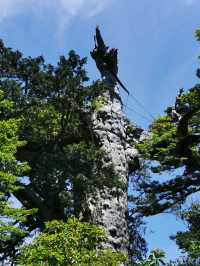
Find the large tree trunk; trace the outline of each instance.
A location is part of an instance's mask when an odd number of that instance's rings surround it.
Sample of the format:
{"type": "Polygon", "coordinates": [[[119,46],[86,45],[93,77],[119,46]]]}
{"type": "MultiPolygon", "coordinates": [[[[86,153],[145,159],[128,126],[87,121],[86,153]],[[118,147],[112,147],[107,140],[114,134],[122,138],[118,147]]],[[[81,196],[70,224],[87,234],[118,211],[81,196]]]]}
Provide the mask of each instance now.
{"type": "MultiPolygon", "coordinates": [[[[92,55],[103,77],[106,89],[100,97],[101,101],[103,98],[103,105],[92,113],[92,130],[95,137],[98,141],[99,147],[105,152],[105,156],[102,158],[105,169],[113,166],[114,173],[108,177],[112,180],[117,177],[121,183],[121,187],[114,186],[110,187],[106,186],[100,188],[96,187],[86,195],[82,195],[83,202],[79,201],[79,206],[81,206],[79,216],[93,223],[104,227],[108,234],[108,240],[102,245],[105,247],[109,247],[118,250],[127,252],[129,238],[128,233],[127,219],[128,215],[128,202],[127,198],[128,194],[128,176],[134,169],[137,156],[137,151],[134,147],[134,142],[137,142],[138,136],[138,130],[133,128],[131,137],[127,132],[130,126],[123,112],[123,105],[118,90],[115,77],[108,71],[103,67],[94,54],[99,48],[97,45],[92,55]]],[[[105,51],[108,56],[110,55],[105,46],[105,51]]],[[[116,73],[117,65],[116,64],[115,73],[116,73]]]]}
{"type": "Polygon", "coordinates": [[[111,179],[114,179],[116,175],[123,187],[119,188],[113,187],[114,188],[105,187],[100,190],[96,190],[93,195],[89,195],[88,200],[88,205],[91,211],[91,220],[96,224],[102,225],[107,230],[109,238],[106,245],[118,250],[127,251],[128,241],[128,229],[127,225],[128,211],[128,203],[127,199],[128,189],[128,178],[130,170],[130,163],[134,161],[134,159],[137,155],[137,151],[129,145],[126,132],[127,124],[125,117],[122,110],[122,105],[118,94],[115,90],[113,94],[113,88],[108,87],[108,91],[104,95],[104,106],[99,110],[93,114],[93,127],[94,133],[99,140],[101,147],[105,152],[107,158],[104,163],[105,168],[110,166],[110,163],[113,167],[115,176],[110,176],[111,179]],[[96,201],[92,203],[92,197],[96,197],[96,201]]]}
{"type": "MultiPolygon", "coordinates": [[[[99,146],[105,153],[102,159],[104,163],[103,167],[106,169],[113,168],[114,172],[110,177],[111,181],[117,178],[121,183],[119,187],[114,187],[104,186],[103,188],[93,187],[93,192],[89,191],[87,195],[82,194],[82,200],[78,198],[79,202],[78,203],[80,209],[79,217],[93,223],[104,227],[108,234],[108,240],[103,246],[127,252],[128,244],[128,228],[127,224],[128,204],[127,198],[128,192],[128,179],[129,173],[133,171],[134,163],[137,164],[137,151],[130,143],[130,138],[126,132],[128,124],[126,119],[123,113],[121,100],[117,92],[112,88],[108,87],[108,90],[103,94],[104,104],[99,110],[94,112],[92,116],[93,125],[92,129],[96,139],[98,139],[99,146]]],[[[131,141],[132,145],[134,142],[134,136],[132,136],[131,141]]],[[[135,129],[136,136],[138,131],[135,129]]]]}

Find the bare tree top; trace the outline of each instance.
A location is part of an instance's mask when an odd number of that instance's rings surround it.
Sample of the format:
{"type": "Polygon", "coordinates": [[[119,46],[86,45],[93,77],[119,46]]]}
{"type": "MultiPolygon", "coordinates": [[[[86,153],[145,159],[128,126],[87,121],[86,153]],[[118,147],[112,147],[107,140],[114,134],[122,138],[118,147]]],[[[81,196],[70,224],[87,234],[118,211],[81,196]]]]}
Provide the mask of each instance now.
{"type": "Polygon", "coordinates": [[[115,74],[116,75],[118,71],[118,60],[117,55],[118,57],[118,53],[117,49],[113,48],[109,49],[109,47],[105,45],[104,41],[101,34],[99,27],[97,26],[96,28],[96,32],[94,38],[95,43],[95,47],[91,53],[92,58],[95,60],[97,67],[99,70],[102,76],[105,76],[105,72],[108,71],[115,74]]]}

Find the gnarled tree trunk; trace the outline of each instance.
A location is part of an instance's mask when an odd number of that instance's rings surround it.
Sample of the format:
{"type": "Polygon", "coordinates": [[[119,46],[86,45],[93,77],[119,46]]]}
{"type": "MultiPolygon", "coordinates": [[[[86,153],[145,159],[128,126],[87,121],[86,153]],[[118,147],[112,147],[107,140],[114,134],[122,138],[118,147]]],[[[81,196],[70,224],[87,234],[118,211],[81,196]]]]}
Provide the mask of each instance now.
{"type": "Polygon", "coordinates": [[[134,141],[137,142],[138,136],[138,131],[135,127],[135,137],[134,134],[134,129],[131,136],[127,133],[130,126],[123,112],[123,105],[117,87],[115,75],[117,75],[117,50],[113,49],[109,50],[105,45],[97,27],[96,36],[97,42],[95,48],[91,54],[95,61],[97,66],[101,73],[106,89],[101,96],[103,103],[101,107],[93,112],[92,117],[92,130],[97,140],[98,138],[99,147],[107,154],[102,158],[105,169],[112,165],[114,172],[114,174],[109,177],[112,181],[116,176],[123,186],[119,187],[112,187],[112,188],[105,186],[101,188],[95,188],[82,198],[84,198],[84,202],[79,202],[82,206],[80,216],[93,223],[104,227],[108,233],[108,241],[104,242],[104,247],[109,247],[115,250],[119,250],[127,252],[129,236],[128,235],[127,217],[128,211],[128,202],[127,198],[128,194],[128,179],[129,175],[134,169],[137,156],[137,151],[134,147],[134,141]],[[113,63],[111,73],[108,68],[109,60],[113,63]]]}

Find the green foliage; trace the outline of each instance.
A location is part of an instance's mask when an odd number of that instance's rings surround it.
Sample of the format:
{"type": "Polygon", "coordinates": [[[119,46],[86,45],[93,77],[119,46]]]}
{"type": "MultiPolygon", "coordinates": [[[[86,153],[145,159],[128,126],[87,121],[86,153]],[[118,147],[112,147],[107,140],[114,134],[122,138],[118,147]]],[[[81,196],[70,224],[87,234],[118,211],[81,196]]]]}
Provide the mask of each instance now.
{"type": "MultiPolygon", "coordinates": [[[[20,228],[20,223],[25,222],[28,215],[32,214],[35,210],[27,210],[24,208],[15,208],[10,200],[9,200],[12,194],[19,189],[18,182],[18,177],[25,173],[29,168],[26,163],[21,163],[16,161],[15,154],[18,148],[26,144],[18,139],[18,128],[21,121],[14,119],[1,119],[0,122],[0,218],[1,216],[0,225],[0,255],[3,256],[6,254],[1,254],[1,249],[5,248],[8,242],[12,240],[14,237],[18,237],[22,236],[26,234],[26,232],[20,228]]],[[[0,108],[5,109],[5,108],[9,109],[12,107],[12,103],[9,101],[4,99],[3,91],[0,91],[0,108]]]]}
{"type": "MultiPolygon", "coordinates": [[[[181,88],[176,98],[175,105],[167,108],[164,116],[158,118],[151,124],[150,129],[149,137],[142,141],[138,146],[141,157],[145,160],[143,167],[138,173],[139,179],[136,184],[138,191],[138,197],[132,198],[133,202],[136,206],[136,211],[148,216],[163,212],[167,209],[176,210],[180,207],[188,196],[200,190],[200,128],[199,124],[200,120],[200,85],[198,84],[186,92],[181,88]],[[170,174],[170,179],[162,183],[152,179],[152,175],[157,174],[165,174],[165,180],[167,174],[170,174]]],[[[200,253],[200,237],[199,217],[200,211],[199,204],[194,204],[188,210],[181,212],[181,218],[188,224],[188,230],[184,232],[179,232],[171,239],[175,239],[180,249],[181,249],[189,255],[167,264],[172,266],[199,265],[200,253]]],[[[195,31],[197,39],[200,40],[200,30],[195,31]]],[[[197,69],[197,75],[200,79],[200,69],[197,69]]],[[[145,266],[149,262],[144,261],[145,266]]]]}
{"type": "Polygon", "coordinates": [[[151,126],[150,125],[150,130],[151,134],[150,138],[146,140],[142,143],[138,145],[139,150],[140,152],[143,156],[143,158],[149,160],[151,157],[151,160],[157,161],[161,164],[158,166],[150,168],[155,172],[159,172],[162,168],[162,166],[168,166],[168,168],[174,167],[174,163],[178,164],[180,162],[180,158],[177,157],[175,153],[176,145],[176,126],[173,122],[172,118],[168,116],[164,116],[155,120],[151,126]]]}
{"type": "Polygon", "coordinates": [[[18,260],[18,265],[31,266],[47,265],[70,266],[72,265],[83,266],[91,265],[96,266],[116,266],[127,260],[125,254],[108,249],[98,249],[99,245],[106,239],[106,234],[102,229],[87,223],[79,222],[75,217],[69,218],[67,223],[54,220],[46,223],[44,232],[35,238],[33,242],[23,247],[21,255],[18,260]]]}
{"type": "Polygon", "coordinates": [[[196,260],[186,257],[181,257],[177,259],[166,264],[166,266],[199,266],[198,260],[197,262],[196,260]]]}
{"type": "Polygon", "coordinates": [[[180,249],[181,249],[189,255],[189,257],[195,259],[200,258],[200,226],[199,222],[200,216],[200,205],[197,201],[197,203],[193,203],[189,209],[181,212],[180,217],[186,222],[188,226],[188,230],[184,232],[178,232],[175,237],[174,237],[180,249]]]}
{"type": "Polygon", "coordinates": [[[200,41],[200,29],[198,29],[195,31],[195,35],[198,41],[200,41]]]}
{"type": "MultiPolygon", "coordinates": [[[[60,218],[65,218],[65,209],[71,209],[71,188],[76,186],[82,179],[82,191],[86,190],[91,183],[96,184],[97,177],[103,177],[103,173],[99,171],[102,161],[102,152],[98,150],[90,126],[90,103],[95,96],[95,91],[92,86],[84,88],[83,83],[88,80],[84,66],[86,62],[86,58],[80,58],[74,51],[70,51],[68,57],[61,56],[57,66],[46,64],[41,56],[34,58],[30,57],[26,58],[19,52],[5,47],[1,40],[0,45],[1,52],[0,57],[0,77],[1,87],[4,92],[5,100],[11,100],[13,103],[13,109],[3,108],[2,117],[18,117],[22,122],[19,128],[19,139],[27,142],[23,147],[19,147],[16,154],[17,160],[22,161],[27,160],[31,169],[29,172],[29,184],[24,186],[23,189],[14,194],[24,207],[31,206],[38,208],[38,214],[34,216],[33,220],[37,220],[34,225],[30,222],[30,227],[42,227],[45,220],[60,218]],[[46,209],[51,209],[51,213],[47,213],[46,209]]],[[[105,178],[98,178],[100,183],[105,182],[105,178]]]]}
{"type": "Polygon", "coordinates": [[[143,173],[146,173],[146,179],[143,177],[139,182],[139,190],[145,192],[145,197],[138,198],[137,203],[140,211],[146,215],[156,214],[177,204],[183,203],[187,196],[195,192],[200,190],[199,174],[200,166],[200,151],[199,147],[200,143],[200,131],[199,127],[200,115],[200,86],[198,84],[185,93],[182,88],[176,98],[175,106],[167,108],[166,115],[155,120],[150,127],[150,133],[148,138],[138,145],[138,148],[141,155],[146,161],[146,172],[143,168],[143,173]],[[163,183],[151,180],[152,173],[166,174],[167,171],[175,174],[177,176],[163,183]]]}
{"type": "MultiPolygon", "coordinates": [[[[12,109],[8,106],[0,107],[2,119],[17,119],[21,121],[18,132],[19,138],[24,144],[16,147],[16,160],[20,162],[27,161],[30,169],[26,177],[17,178],[19,189],[14,191],[14,195],[23,207],[19,210],[35,208],[39,211],[29,216],[27,220],[20,222],[20,229],[27,232],[30,236],[34,230],[43,231],[45,222],[53,220],[66,220],[69,215],[74,214],[78,216],[81,211],[87,193],[95,188],[106,186],[112,187],[122,186],[112,166],[104,167],[105,154],[99,146],[99,142],[92,130],[91,115],[95,107],[98,111],[103,103],[102,96],[106,88],[102,82],[96,82],[90,86],[84,85],[88,78],[85,70],[86,58],[81,58],[73,50],[66,56],[61,56],[56,65],[47,64],[42,56],[34,57],[24,57],[21,52],[7,48],[0,40],[0,85],[4,95],[4,102],[12,103],[12,109]]],[[[13,255],[23,243],[23,237],[14,237],[0,247],[0,252],[4,254],[3,259],[13,255]]]]}
{"type": "Polygon", "coordinates": [[[144,239],[145,233],[145,223],[143,220],[143,216],[141,215],[136,215],[130,208],[129,213],[128,220],[129,240],[129,259],[132,263],[133,262],[140,260],[146,255],[147,251],[147,246],[145,238],[144,239]]]}
{"type": "Polygon", "coordinates": [[[134,266],[159,266],[166,265],[163,259],[165,258],[165,254],[162,250],[156,249],[151,251],[149,256],[147,257],[149,258],[144,259],[139,262],[135,264],[132,265],[134,266]]]}
{"type": "Polygon", "coordinates": [[[97,112],[103,107],[105,103],[104,102],[104,97],[102,96],[98,96],[100,97],[95,98],[92,103],[92,108],[94,108],[97,112]]]}
{"type": "Polygon", "coordinates": [[[157,161],[158,166],[150,168],[155,172],[159,172],[167,170],[173,170],[182,166],[187,165],[190,154],[183,151],[182,147],[179,146],[184,144],[189,146],[194,155],[199,153],[198,147],[199,139],[197,138],[193,141],[192,136],[199,134],[199,130],[200,106],[200,88],[198,85],[184,93],[182,89],[176,99],[175,108],[168,107],[166,111],[166,115],[155,120],[150,127],[151,136],[142,143],[138,145],[138,147],[142,155],[144,155],[144,159],[157,161]]]}

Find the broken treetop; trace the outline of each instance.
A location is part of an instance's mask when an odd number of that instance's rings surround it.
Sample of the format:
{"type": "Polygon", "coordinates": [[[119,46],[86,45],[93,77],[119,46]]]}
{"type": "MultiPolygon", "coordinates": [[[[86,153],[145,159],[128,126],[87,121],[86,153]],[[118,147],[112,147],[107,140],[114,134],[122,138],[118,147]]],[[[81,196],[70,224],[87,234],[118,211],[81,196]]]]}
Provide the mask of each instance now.
{"type": "Polygon", "coordinates": [[[95,47],[91,53],[92,58],[95,60],[97,67],[99,70],[103,78],[108,70],[109,71],[114,74],[117,75],[118,69],[118,61],[117,56],[118,54],[117,49],[111,48],[113,49],[109,49],[109,47],[105,45],[105,44],[101,35],[100,31],[98,27],[96,27],[96,33],[94,37],[95,43],[95,47]]]}

